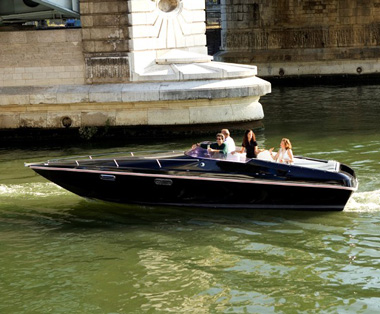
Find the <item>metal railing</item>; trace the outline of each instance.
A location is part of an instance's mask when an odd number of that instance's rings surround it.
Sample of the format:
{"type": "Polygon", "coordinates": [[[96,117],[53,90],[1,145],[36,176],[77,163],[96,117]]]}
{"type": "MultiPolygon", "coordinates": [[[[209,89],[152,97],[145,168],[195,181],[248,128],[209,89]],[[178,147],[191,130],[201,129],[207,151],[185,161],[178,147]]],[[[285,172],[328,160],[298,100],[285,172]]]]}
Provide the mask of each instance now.
{"type": "Polygon", "coordinates": [[[120,164],[125,160],[133,158],[140,159],[155,160],[160,168],[162,167],[160,160],[171,161],[190,161],[187,159],[170,159],[170,157],[176,156],[180,154],[184,155],[184,151],[149,151],[129,152],[125,152],[107,153],[91,155],[74,156],[61,158],[52,159],[42,162],[25,163],[25,166],[29,166],[41,164],[48,165],[69,165],[73,162],[73,165],[78,167],[81,166],[98,163],[103,161],[106,162],[112,161],[116,168],[120,168],[120,164]],[[114,159],[115,155],[120,157],[114,159]]]}

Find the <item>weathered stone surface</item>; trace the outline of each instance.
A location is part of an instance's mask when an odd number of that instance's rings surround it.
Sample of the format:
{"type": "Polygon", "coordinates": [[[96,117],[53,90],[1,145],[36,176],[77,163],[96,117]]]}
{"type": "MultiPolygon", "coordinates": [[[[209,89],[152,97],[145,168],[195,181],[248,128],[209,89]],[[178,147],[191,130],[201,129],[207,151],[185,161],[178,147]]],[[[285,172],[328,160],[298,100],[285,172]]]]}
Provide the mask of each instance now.
{"type": "Polygon", "coordinates": [[[177,124],[184,125],[190,124],[190,114],[188,109],[174,109],[176,108],[168,109],[155,109],[153,108],[148,110],[148,125],[173,125],[177,124]]]}
{"type": "Polygon", "coordinates": [[[130,81],[130,67],[128,54],[129,50],[129,45],[128,41],[129,35],[127,15],[127,1],[123,0],[106,1],[86,0],[83,4],[81,1],[81,14],[83,41],[83,48],[85,63],[85,71],[86,83],[90,84],[99,83],[120,83],[130,81]]]}
{"type": "Polygon", "coordinates": [[[107,103],[120,102],[127,103],[132,102],[192,100],[197,99],[219,99],[256,96],[261,96],[271,92],[271,87],[270,83],[257,77],[248,77],[226,80],[221,79],[217,80],[190,81],[165,83],[161,82],[155,83],[114,84],[88,85],[51,86],[41,87],[4,87],[0,88],[0,105],[12,105],[59,104],[70,103],[71,105],[85,103],[107,103]]]}
{"type": "Polygon", "coordinates": [[[69,127],[80,127],[81,125],[81,112],[76,112],[71,110],[69,111],[57,111],[49,112],[47,115],[47,120],[46,127],[49,128],[65,128],[63,121],[64,118],[69,118],[71,122],[69,127]]]}
{"type": "Polygon", "coordinates": [[[188,81],[214,79],[225,79],[245,77],[251,77],[257,75],[257,67],[245,65],[229,64],[217,62],[210,62],[210,56],[197,53],[184,51],[175,49],[161,55],[157,58],[155,64],[146,65],[143,69],[137,68],[132,74],[133,81],[188,81]]]}
{"type": "Polygon", "coordinates": [[[106,111],[102,112],[100,111],[94,112],[82,112],[81,117],[81,126],[99,126],[114,125],[115,123],[115,117],[116,113],[113,111],[106,112],[106,111]]]}
{"type": "Polygon", "coordinates": [[[235,121],[246,121],[261,120],[264,116],[263,110],[261,105],[258,101],[260,97],[248,97],[243,99],[239,98],[233,99],[228,99],[216,101],[210,101],[208,106],[199,106],[199,102],[197,102],[198,106],[191,107],[189,108],[190,116],[190,124],[199,123],[210,123],[227,122],[232,120],[235,121]],[[218,111],[218,115],[214,113],[218,111]]]}
{"type": "Polygon", "coordinates": [[[92,56],[88,55],[85,59],[86,65],[86,78],[88,83],[113,83],[111,82],[117,83],[122,82],[126,80],[129,81],[129,61],[128,57],[124,56],[113,55],[105,56],[92,56]]]}
{"type": "Polygon", "coordinates": [[[136,109],[131,109],[129,110],[118,110],[116,113],[116,122],[115,120],[116,125],[120,126],[137,125],[148,125],[148,111],[145,109],[138,110],[136,109]]]}
{"type": "Polygon", "coordinates": [[[47,124],[47,113],[45,112],[26,112],[24,113],[20,113],[20,123],[19,127],[38,128],[46,128],[47,124]]]}
{"type": "Polygon", "coordinates": [[[55,87],[6,87],[0,88],[0,111],[5,111],[7,115],[1,115],[0,128],[34,127],[39,128],[64,128],[62,121],[66,117],[71,119],[70,127],[120,125],[177,125],[200,123],[238,121],[243,121],[263,118],[262,108],[258,101],[261,96],[270,92],[270,84],[256,77],[230,79],[163,83],[145,83],[86,85],[74,85],[55,87]],[[9,113],[16,113],[15,117],[11,119],[9,113]]]}
{"type": "Polygon", "coordinates": [[[121,96],[123,86],[120,84],[109,84],[105,85],[93,85],[90,90],[89,94],[89,98],[90,102],[105,103],[117,102],[121,102],[122,100],[122,94],[121,96]]]}
{"type": "Polygon", "coordinates": [[[90,86],[86,85],[70,85],[66,86],[60,86],[57,91],[57,103],[62,104],[86,103],[89,102],[89,94],[90,86]]]}
{"type": "Polygon", "coordinates": [[[127,84],[123,85],[122,92],[122,102],[146,102],[155,101],[159,100],[160,87],[159,89],[160,84],[156,83],[146,83],[142,84],[127,84]]]}
{"type": "Polygon", "coordinates": [[[51,86],[53,87],[48,86],[48,87],[37,88],[37,87],[33,89],[34,92],[29,95],[29,98],[30,104],[47,104],[45,103],[52,104],[56,104],[57,102],[57,96],[58,86],[51,86]]]}
{"type": "MultiPolygon", "coordinates": [[[[227,105],[220,105],[216,106],[212,106],[194,107],[190,108],[190,120],[189,122],[193,124],[198,123],[204,124],[205,123],[215,123],[228,121],[232,116],[232,110],[231,106],[227,105]],[[214,114],[217,112],[219,114],[214,114]]],[[[244,121],[245,119],[247,117],[244,117],[244,121]]]]}
{"type": "Polygon", "coordinates": [[[24,31],[0,32],[0,86],[20,86],[43,85],[84,84],[84,67],[81,36],[81,31],[77,29],[66,30],[61,28],[60,30],[28,31],[24,31]]]}
{"type": "MultiPolygon", "coordinates": [[[[281,63],[285,73],[294,72],[297,65],[305,67],[299,71],[309,74],[317,74],[313,65],[308,68],[308,62],[312,63],[318,60],[321,67],[328,63],[336,60],[352,62],[352,66],[357,68],[363,60],[372,60],[375,64],[379,54],[380,34],[380,7],[377,0],[359,1],[344,1],[332,0],[310,1],[283,1],[269,0],[265,1],[247,0],[223,0],[222,5],[222,51],[215,58],[220,61],[255,64],[267,75],[272,72],[277,76],[278,70],[272,71],[281,63]]],[[[335,69],[331,74],[336,73],[335,69]]],[[[326,74],[330,72],[322,71],[326,74]]]]}
{"type": "Polygon", "coordinates": [[[29,94],[19,95],[15,95],[4,94],[0,95],[0,105],[22,105],[29,104],[30,102],[30,98],[29,94]]]}
{"type": "Polygon", "coordinates": [[[5,129],[11,129],[16,128],[20,126],[20,114],[16,113],[7,113],[5,114],[0,114],[0,128],[5,129]]]}

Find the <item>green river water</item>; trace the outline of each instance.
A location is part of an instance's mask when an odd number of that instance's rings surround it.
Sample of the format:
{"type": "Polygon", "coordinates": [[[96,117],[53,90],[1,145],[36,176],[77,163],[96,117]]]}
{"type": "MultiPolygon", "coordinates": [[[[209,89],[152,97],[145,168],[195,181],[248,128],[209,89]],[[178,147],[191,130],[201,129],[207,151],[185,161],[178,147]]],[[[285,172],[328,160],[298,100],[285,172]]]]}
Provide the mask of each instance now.
{"type": "MultiPolygon", "coordinates": [[[[278,147],[282,137],[291,138],[294,154],[327,159],[335,159],[354,167],[359,180],[359,189],[350,200],[343,212],[318,212],[255,210],[215,210],[128,206],[85,200],[52,184],[24,166],[24,162],[41,161],[61,156],[82,155],[118,151],[135,151],[147,149],[141,144],[120,144],[115,147],[95,146],[55,147],[0,148],[0,313],[253,313],[379,313],[380,306],[380,86],[325,87],[273,88],[273,93],[260,99],[265,111],[264,128],[256,133],[260,147],[278,147]]],[[[149,142],[149,149],[185,149],[198,139],[190,139],[149,142]]],[[[241,142],[242,132],[231,134],[237,143],[241,142]]]]}

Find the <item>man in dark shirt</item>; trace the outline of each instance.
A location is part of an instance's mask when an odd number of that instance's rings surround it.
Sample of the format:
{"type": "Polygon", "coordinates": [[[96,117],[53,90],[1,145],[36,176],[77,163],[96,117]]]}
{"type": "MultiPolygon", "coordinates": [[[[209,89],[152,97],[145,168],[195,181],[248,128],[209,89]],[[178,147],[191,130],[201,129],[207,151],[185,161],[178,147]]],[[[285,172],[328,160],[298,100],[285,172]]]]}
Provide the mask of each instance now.
{"type": "Polygon", "coordinates": [[[224,136],[222,133],[218,133],[216,136],[216,143],[208,144],[196,144],[196,146],[199,146],[208,150],[208,152],[219,153],[223,154],[225,157],[227,154],[227,150],[228,150],[227,146],[224,142],[224,136]]]}

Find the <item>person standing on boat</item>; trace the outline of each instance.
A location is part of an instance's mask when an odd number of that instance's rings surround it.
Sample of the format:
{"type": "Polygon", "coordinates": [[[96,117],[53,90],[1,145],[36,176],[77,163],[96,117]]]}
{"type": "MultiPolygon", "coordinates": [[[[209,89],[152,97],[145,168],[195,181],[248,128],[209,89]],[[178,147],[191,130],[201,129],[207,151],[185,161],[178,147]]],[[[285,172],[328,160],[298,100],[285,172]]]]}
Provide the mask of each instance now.
{"type": "Polygon", "coordinates": [[[238,150],[235,152],[242,153],[246,152],[246,158],[256,158],[257,156],[262,150],[259,149],[257,144],[255,135],[253,131],[251,130],[246,130],[243,139],[242,146],[240,151],[238,150]]]}
{"type": "Polygon", "coordinates": [[[222,129],[221,132],[224,136],[225,138],[224,142],[227,146],[227,153],[231,153],[235,151],[236,150],[236,146],[234,141],[232,137],[231,138],[230,133],[228,129],[222,129]]]}
{"type": "Polygon", "coordinates": [[[203,148],[208,150],[208,152],[213,153],[220,153],[224,155],[225,157],[227,154],[227,144],[225,143],[224,142],[225,139],[223,134],[222,133],[218,133],[216,136],[216,142],[211,144],[201,143],[194,144],[192,148],[199,147],[199,146],[203,148]]]}
{"type": "Polygon", "coordinates": [[[286,138],[282,138],[280,145],[280,148],[276,155],[273,156],[272,152],[274,148],[269,149],[269,151],[273,159],[274,160],[281,163],[292,164],[294,163],[293,158],[292,146],[290,140],[286,138]]]}

